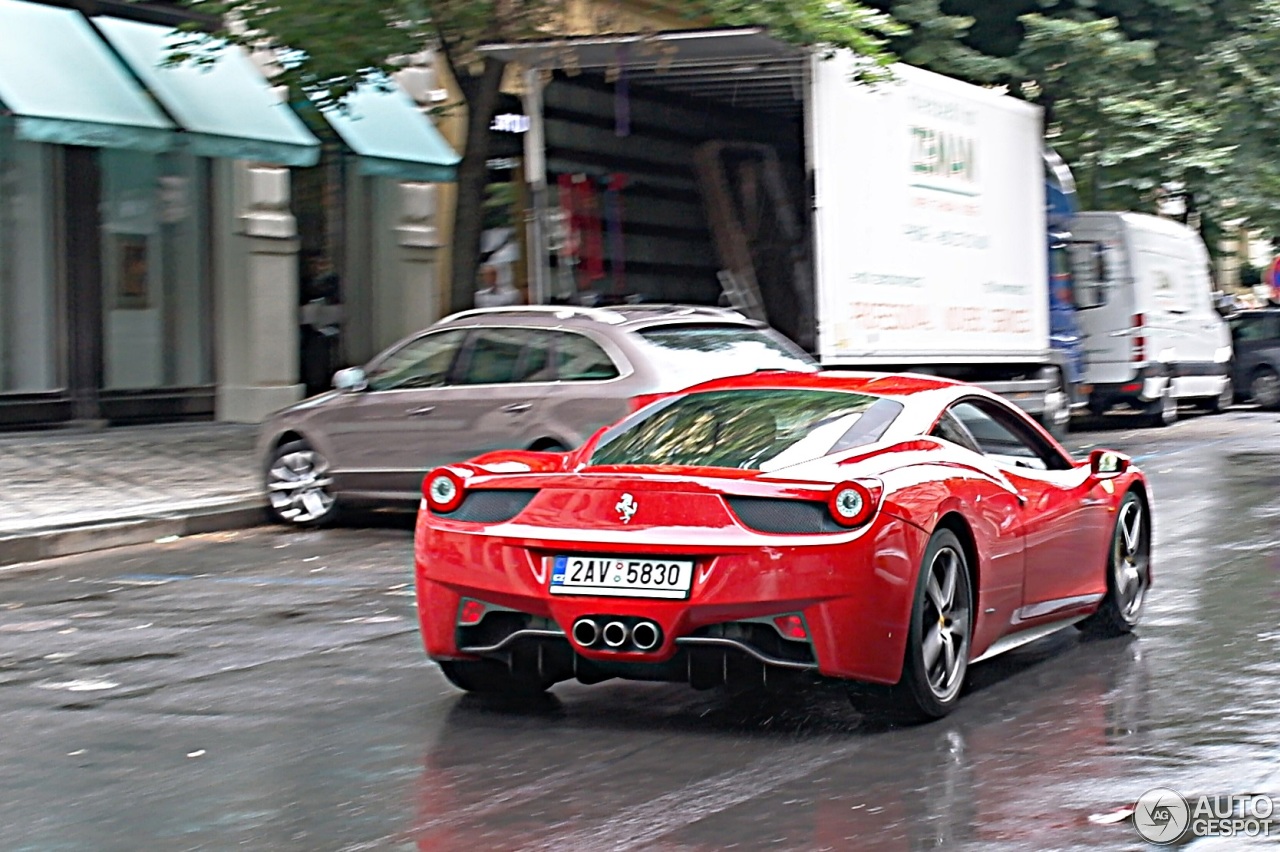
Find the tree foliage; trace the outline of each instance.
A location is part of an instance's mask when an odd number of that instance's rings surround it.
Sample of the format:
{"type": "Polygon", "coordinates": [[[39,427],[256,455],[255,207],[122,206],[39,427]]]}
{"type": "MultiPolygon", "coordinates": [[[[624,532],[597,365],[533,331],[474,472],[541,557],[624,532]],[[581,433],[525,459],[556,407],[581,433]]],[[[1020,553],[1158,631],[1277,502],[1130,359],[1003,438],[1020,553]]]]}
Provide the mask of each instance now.
{"type": "MultiPolygon", "coordinates": [[[[1280,234],[1280,160],[1272,155],[1280,144],[1280,0],[911,0],[693,0],[643,5],[681,17],[691,26],[766,26],[774,36],[799,44],[851,49],[868,58],[862,76],[875,78],[893,58],[981,84],[998,84],[1046,108],[1046,133],[1075,171],[1086,207],[1150,210],[1161,186],[1176,183],[1188,189],[1202,213],[1217,219],[1238,218],[1280,234]]],[[[574,0],[189,0],[193,6],[229,22],[221,35],[243,44],[268,44],[281,51],[280,79],[295,89],[317,88],[338,101],[371,70],[393,71],[396,58],[434,45],[446,56],[468,101],[469,127],[459,181],[452,307],[469,306],[475,282],[488,125],[504,70],[501,61],[482,58],[474,49],[484,42],[555,38],[566,33],[574,0]]],[[[601,32],[627,31],[626,0],[596,0],[601,32]]]]}
{"type": "MultiPolygon", "coordinates": [[[[325,102],[338,103],[374,71],[393,72],[398,59],[432,46],[443,53],[468,104],[466,142],[458,172],[457,202],[454,219],[450,307],[456,310],[472,305],[478,271],[488,153],[488,127],[495,112],[505,63],[475,50],[484,43],[556,38],[565,34],[574,9],[570,0],[235,0],[187,0],[192,6],[225,23],[217,37],[257,49],[272,49],[279,58],[278,82],[325,102]]],[[[891,59],[886,41],[908,31],[891,17],[850,0],[693,0],[668,5],[673,13],[683,12],[692,24],[707,26],[765,25],[775,37],[797,44],[849,48],[868,59],[860,75],[874,79],[891,59]]],[[[197,33],[173,54],[174,61],[205,59],[207,43],[197,33]]],[[[606,0],[597,4],[604,11],[617,13],[625,3],[606,0]]],[[[623,31],[605,24],[598,31],[623,31]]],[[[616,21],[634,20],[614,13],[616,21]]]]}

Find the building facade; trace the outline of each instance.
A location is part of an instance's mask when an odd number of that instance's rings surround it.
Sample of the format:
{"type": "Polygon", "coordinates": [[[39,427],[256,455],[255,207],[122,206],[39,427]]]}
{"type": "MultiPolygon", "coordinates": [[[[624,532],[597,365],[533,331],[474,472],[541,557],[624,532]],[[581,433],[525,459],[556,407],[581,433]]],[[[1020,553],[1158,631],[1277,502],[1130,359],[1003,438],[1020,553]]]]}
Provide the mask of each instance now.
{"type": "Polygon", "coordinates": [[[77,423],[120,423],[213,418],[251,423],[303,396],[304,306],[302,246],[332,249],[331,232],[345,235],[335,264],[345,284],[330,319],[344,337],[332,361],[358,361],[446,310],[439,297],[442,243],[437,226],[438,182],[451,180],[457,158],[413,99],[396,85],[382,86],[342,115],[327,115],[313,132],[244,52],[225,47],[210,68],[165,64],[177,24],[192,17],[171,3],[81,2],[75,8],[30,0],[0,0],[0,430],[77,423]],[[294,187],[320,184],[322,191],[302,198],[312,207],[300,209],[294,187]],[[338,176],[336,184],[315,178],[317,174],[338,176]],[[323,236],[308,229],[328,221],[323,236]]]}

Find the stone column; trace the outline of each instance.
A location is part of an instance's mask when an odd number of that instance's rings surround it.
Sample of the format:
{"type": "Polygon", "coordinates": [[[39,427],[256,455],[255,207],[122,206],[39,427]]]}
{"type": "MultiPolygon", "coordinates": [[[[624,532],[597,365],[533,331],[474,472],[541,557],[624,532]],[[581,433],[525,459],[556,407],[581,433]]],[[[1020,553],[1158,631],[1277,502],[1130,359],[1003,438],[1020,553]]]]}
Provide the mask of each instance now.
{"type": "Polygon", "coordinates": [[[227,203],[219,205],[215,234],[217,327],[217,420],[257,423],[271,412],[301,398],[304,386],[299,382],[298,267],[297,223],[290,209],[290,172],[284,168],[234,161],[215,161],[215,187],[226,190],[218,195],[227,203]]]}
{"type": "Polygon", "coordinates": [[[432,183],[402,182],[399,186],[399,214],[395,230],[400,257],[402,298],[400,316],[402,325],[397,336],[403,336],[433,323],[443,315],[446,301],[442,296],[439,278],[440,254],[442,242],[437,223],[438,187],[432,183]]]}

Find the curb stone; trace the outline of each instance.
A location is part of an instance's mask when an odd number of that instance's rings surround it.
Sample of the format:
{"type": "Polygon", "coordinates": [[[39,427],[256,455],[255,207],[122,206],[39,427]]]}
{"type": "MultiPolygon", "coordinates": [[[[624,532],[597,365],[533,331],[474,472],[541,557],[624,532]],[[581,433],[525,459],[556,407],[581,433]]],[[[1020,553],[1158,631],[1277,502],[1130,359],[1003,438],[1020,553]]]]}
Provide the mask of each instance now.
{"type": "Polygon", "coordinates": [[[262,498],[244,499],[183,511],[141,515],[96,522],[42,528],[0,535],[0,567],[124,546],[154,542],[158,538],[173,536],[179,537],[258,526],[268,521],[265,502],[262,498]]]}

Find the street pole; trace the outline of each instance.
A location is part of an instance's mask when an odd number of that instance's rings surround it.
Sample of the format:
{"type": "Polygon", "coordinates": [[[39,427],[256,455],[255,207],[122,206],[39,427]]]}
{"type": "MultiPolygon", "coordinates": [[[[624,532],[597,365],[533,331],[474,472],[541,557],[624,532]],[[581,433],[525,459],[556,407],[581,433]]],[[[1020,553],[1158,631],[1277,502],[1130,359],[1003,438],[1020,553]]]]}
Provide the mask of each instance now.
{"type": "Polygon", "coordinates": [[[540,69],[531,67],[525,70],[523,100],[524,111],[529,120],[529,126],[524,138],[525,173],[530,192],[531,206],[527,220],[527,243],[530,256],[528,266],[530,275],[529,290],[531,304],[545,304],[549,302],[549,263],[546,234],[546,217],[547,189],[544,130],[542,107],[542,79],[540,69]]]}

